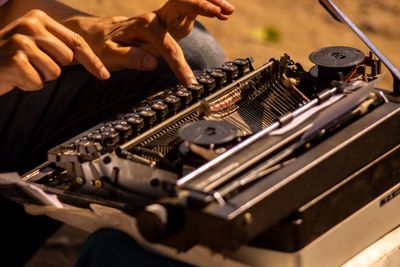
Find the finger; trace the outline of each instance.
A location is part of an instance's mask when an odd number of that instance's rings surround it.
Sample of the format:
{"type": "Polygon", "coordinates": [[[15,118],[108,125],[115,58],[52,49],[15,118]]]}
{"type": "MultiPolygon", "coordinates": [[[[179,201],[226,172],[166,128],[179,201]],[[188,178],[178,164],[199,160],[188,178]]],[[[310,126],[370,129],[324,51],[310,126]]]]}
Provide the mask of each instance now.
{"type": "Polygon", "coordinates": [[[229,19],[229,16],[222,14],[221,14],[217,16],[218,19],[223,20],[224,20],[224,21],[229,19]]]}
{"type": "MultiPolygon", "coordinates": [[[[45,53],[37,47],[36,43],[30,38],[24,36],[18,35],[18,37],[13,37],[19,39],[19,49],[24,52],[24,55],[26,55],[29,61],[33,66],[42,76],[46,80],[53,80],[59,77],[61,70],[59,66],[45,53]]],[[[23,57],[21,61],[25,61],[25,57],[23,57]]]]}
{"type": "Polygon", "coordinates": [[[150,42],[166,61],[177,77],[183,84],[187,85],[191,84],[196,83],[195,77],[192,71],[185,58],[182,50],[178,44],[174,39],[158,22],[154,20],[150,25],[151,29],[146,32],[150,42]]]}
{"type": "Polygon", "coordinates": [[[45,53],[39,49],[36,45],[32,44],[29,50],[25,51],[31,64],[42,76],[46,81],[49,81],[57,79],[60,75],[61,74],[61,70],[54,60],[45,53]]]}
{"type": "Polygon", "coordinates": [[[46,53],[55,61],[61,66],[65,66],[71,64],[74,58],[74,54],[72,50],[68,46],[55,36],[48,32],[49,31],[44,31],[40,36],[35,38],[35,42],[40,49],[46,53]]]}
{"type": "Polygon", "coordinates": [[[233,13],[235,9],[234,6],[225,0],[201,0],[195,1],[187,0],[185,1],[180,1],[179,5],[175,7],[181,13],[191,13],[211,17],[218,17],[222,14],[225,15],[229,15],[233,13]]]}
{"type": "Polygon", "coordinates": [[[15,55],[13,59],[14,64],[10,72],[19,78],[14,81],[14,86],[26,91],[35,91],[40,89],[44,87],[44,82],[39,74],[29,61],[28,56],[23,52],[20,49],[15,55]]]}
{"type": "Polygon", "coordinates": [[[72,50],[74,54],[74,58],[80,63],[91,73],[95,76],[100,79],[108,79],[110,76],[110,74],[104,65],[101,61],[95,54],[84,39],[78,34],[72,31],[50,18],[46,22],[46,27],[49,32],[55,35],[63,42],[72,50]]]}
{"type": "Polygon", "coordinates": [[[207,0],[210,2],[220,7],[221,9],[221,13],[225,15],[229,15],[233,13],[235,9],[235,7],[229,2],[225,0],[207,0]]]}
{"type": "Polygon", "coordinates": [[[140,49],[132,46],[126,47],[121,47],[116,43],[111,41],[107,41],[105,50],[108,55],[111,55],[111,64],[117,68],[128,68],[138,70],[147,71],[154,70],[158,66],[158,62],[155,56],[140,49]]]}
{"type": "Polygon", "coordinates": [[[221,12],[221,8],[205,0],[204,0],[194,2],[192,1],[181,1],[177,4],[172,4],[169,2],[160,9],[154,12],[162,18],[168,18],[171,11],[170,7],[173,5],[172,9],[174,13],[179,14],[193,14],[200,15],[208,17],[214,17],[218,16],[221,12]]]}

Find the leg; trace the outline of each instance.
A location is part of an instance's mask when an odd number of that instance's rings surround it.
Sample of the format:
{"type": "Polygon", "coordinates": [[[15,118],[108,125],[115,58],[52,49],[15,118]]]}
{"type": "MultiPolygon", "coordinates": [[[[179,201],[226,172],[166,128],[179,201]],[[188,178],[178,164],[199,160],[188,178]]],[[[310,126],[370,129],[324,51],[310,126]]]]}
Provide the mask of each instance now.
{"type": "MultiPolygon", "coordinates": [[[[46,160],[46,154],[48,149],[105,120],[110,116],[128,108],[151,90],[162,89],[177,83],[167,65],[163,62],[155,72],[141,72],[126,70],[112,73],[112,77],[109,81],[101,82],[92,77],[80,66],[67,67],[63,71],[62,77],[58,80],[47,84],[43,90],[30,93],[14,90],[7,94],[0,97],[0,172],[15,171],[22,173],[28,171],[46,160]]],[[[0,222],[1,235],[4,249],[0,252],[3,262],[11,262],[5,266],[21,266],[35,251],[50,234],[56,229],[59,224],[45,217],[35,217],[25,214],[22,208],[13,203],[0,199],[0,206],[6,211],[0,222]],[[18,251],[16,259],[9,258],[18,251]]],[[[203,69],[214,66],[218,66],[223,62],[224,58],[222,51],[217,43],[204,29],[201,25],[197,24],[193,32],[185,39],[181,43],[188,61],[194,69],[203,69]],[[212,57],[207,53],[214,51],[212,57]]]]}
{"type": "Polygon", "coordinates": [[[129,236],[121,231],[109,229],[103,229],[96,232],[87,240],[85,245],[81,252],[75,267],[104,267],[111,266],[118,267],[149,266],[180,267],[189,266],[188,264],[182,263],[151,252],[145,249],[138,244],[129,236]]]}

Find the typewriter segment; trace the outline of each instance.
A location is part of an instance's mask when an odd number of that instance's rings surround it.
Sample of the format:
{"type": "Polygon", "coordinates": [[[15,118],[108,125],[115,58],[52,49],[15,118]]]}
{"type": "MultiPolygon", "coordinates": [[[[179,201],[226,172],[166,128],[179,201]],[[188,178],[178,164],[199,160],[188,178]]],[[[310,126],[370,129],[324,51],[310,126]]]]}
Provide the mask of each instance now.
{"type": "MultiPolygon", "coordinates": [[[[86,209],[84,214],[97,212],[93,204],[110,207],[134,217],[138,233],[148,241],[172,248],[178,257],[187,252],[208,250],[211,256],[238,261],[248,266],[331,266],[341,266],[356,254],[400,225],[400,127],[400,72],[331,0],[319,0],[335,19],[348,25],[372,52],[365,54],[360,49],[344,46],[325,47],[311,53],[308,59],[315,65],[308,71],[286,54],[279,58],[272,58],[255,70],[252,58],[240,58],[206,70],[196,77],[198,83],[188,86],[178,85],[154,92],[132,104],[130,108],[97,125],[88,125],[88,130],[49,150],[48,161],[21,177],[25,182],[32,183],[47,193],[55,194],[62,203],[86,209]],[[381,64],[385,65],[394,78],[393,93],[377,88],[381,74],[381,64]]],[[[13,187],[9,194],[11,199],[32,203],[32,196],[13,187]]],[[[107,224],[113,220],[107,211],[107,224]]]]}
{"type": "MultiPolygon", "coordinates": [[[[196,78],[198,83],[186,87],[180,85],[160,91],[133,105],[130,110],[96,126],[58,146],[48,151],[48,162],[26,175],[25,179],[42,185],[49,191],[57,193],[67,203],[73,194],[74,204],[86,206],[88,200],[113,206],[117,203],[123,203],[123,209],[138,217],[140,230],[144,236],[150,240],[162,241],[164,235],[153,236],[160,226],[156,213],[148,212],[148,205],[156,204],[167,212],[179,213],[178,218],[186,217],[183,207],[200,210],[210,205],[229,207],[232,201],[249,187],[268,179],[269,175],[292,164],[296,157],[310,150],[317,144],[347,125],[385,102],[382,92],[374,91],[368,83],[378,78],[380,73],[380,61],[371,54],[367,56],[357,49],[346,47],[327,47],[311,53],[310,59],[315,65],[309,72],[286,54],[278,60],[272,59],[258,69],[254,69],[250,57],[227,62],[220,67],[207,70],[196,78]],[[283,128],[307,111],[337,96],[346,113],[326,111],[334,123],[327,123],[321,118],[320,125],[310,125],[310,119],[328,115],[316,114],[280,134],[274,134],[274,130],[283,128]],[[76,201],[81,196],[81,202],[76,201]]],[[[170,225],[183,225],[182,220],[175,219],[162,226],[163,232],[171,234],[170,225]]],[[[187,249],[191,245],[173,244],[181,249],[187,249]]],[[[205,242],[218,250],[218,245],[205,242]]]]}
{"type": "MultiPolygon", "coordinates": [[[[367,81],[375,78],[366,74],[366,65],[371,65],[361,51],[347,47],[328,47],[310,54],[310,60],[316,64],[309,74],[302,66],[285,55],[279,60],[272,59],[258,70],[254,70],[251,58],[239,59],[225,63],[219,68],[209,69],[197,77],[198,83],[186,87],[179,85],[159,92],[134,105],[127,113],[117,115],[111,120],[101,124],[49,151],[48,158],[57,171],[55,176],[49,180],[43,179],[43,183],[69,190],[86,192],[112,198],[115,194],[115,190],[151,198],[171,195],[170,188],[177,180],[255,134],[267,128],[285,116],[299,109],[314,99],[325,89],[332,87],[331,82],[342,77],[343,83],[355,80],[367,81]]],[[[375,77],[379,70],[372,70],[375,77]]],[[[372,68],[380,65],[372,63],[372,68]]]]}

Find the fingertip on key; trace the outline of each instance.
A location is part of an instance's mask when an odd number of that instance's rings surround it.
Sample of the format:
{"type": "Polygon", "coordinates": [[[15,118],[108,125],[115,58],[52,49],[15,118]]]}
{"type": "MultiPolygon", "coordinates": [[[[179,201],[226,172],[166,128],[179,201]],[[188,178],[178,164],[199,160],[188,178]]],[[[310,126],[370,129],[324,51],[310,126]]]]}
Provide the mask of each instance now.
{"type": "Polygon", "coordinates": [[[102,67],[100,71],[100,76],[101,74],[102,79],[106,80],[110,78],[110,76],[111,76],[109,72],[106,68],[107,67],[102,67]]]}

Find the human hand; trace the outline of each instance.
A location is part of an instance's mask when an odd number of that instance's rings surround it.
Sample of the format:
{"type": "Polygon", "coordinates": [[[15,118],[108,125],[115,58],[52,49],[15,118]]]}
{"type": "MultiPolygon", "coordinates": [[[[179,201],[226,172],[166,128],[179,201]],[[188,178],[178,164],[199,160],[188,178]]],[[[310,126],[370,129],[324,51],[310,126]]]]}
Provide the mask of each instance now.
{"type": "Polygon", "coordinates": [[[209,17],[215,17],[221,20],[227,20],[229,16],[233,13],[235,9],[233,5],[226,0],[168,0],[161,8],[155,11],[161,23],[174,38],[178,40],[188,35],[191,31],[193,29],[194,23],[198,15],[209,17]]]}
{"type": "Polygon", "coordinates": [[[70,64],[74,61],[80,63],[91,73],[100,79],[108,79],[110,75],[106,68],[100,60],[81,36],[55,21],[42,11],[38,10],[32,10],[25,15],[11,23],[0,31],[0,95],[4,94],[12,89],[16,87],[28,91],[39,90],[44,86],[44,82],[58,78],[61,72],[60,67],[70,64]]]}
{"type": "Polygon", "coordinates": [[[80,32],[99,56],[107,67],[112,70],[127,68],[146,71],[155,69],[158,64],[157,56],[161,55],[164,58],[180,81],[184,84],[192,84],[196,82],[195,77],[184,57],[182,50],[175,40],[161,24],[156,14],[151,12],[130,18],[122,17],[96,18],[98,17],[81,17],[70,20],[64,24],[80,32]]]}
{"type": "Polygon", "coordinates": [[[216,17],[222,20],[226,20],[230,14],[234,11],[234,7],[225,0],[169,0],[163,7],[156,11],[129,18],[118,16],[103,18],[87,16],[77,16],[64,21],[64,25],[80,33],[89,43],[92,48],[110,70],[116,70],[127,68],[146,71],[155,69],[158,63],[157,58],[160,54],[165,59],[179,80],[184,84],[190,84],[197,83],[194,75],[184,57],[182,50],[178,44],[177,40],[187,35],[192,29],[197,15],[202,15],[210,17],[216,17]]]}

